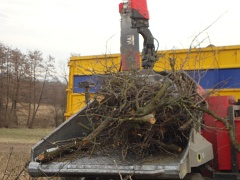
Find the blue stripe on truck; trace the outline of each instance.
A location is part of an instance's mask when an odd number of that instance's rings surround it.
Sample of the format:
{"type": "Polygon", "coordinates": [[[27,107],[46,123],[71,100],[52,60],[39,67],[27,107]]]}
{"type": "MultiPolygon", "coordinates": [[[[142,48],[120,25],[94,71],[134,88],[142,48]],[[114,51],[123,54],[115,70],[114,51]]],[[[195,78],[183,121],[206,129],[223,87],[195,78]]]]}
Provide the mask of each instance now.
{"type": "MultiPolygon", "coordinates": [[[[232,68],[230,69],[214,69],[204,70],[186,71],[189,75],[195,79],[204,89],[211,89],[215,88],[219,89],[226,88],[240,88],[240,68],[232,68]]],[[[73,92],[76,93],[82,93],[84,92],[84,88],[79,88],[79,83],[88,81],[89,82],[97,84],[96,83],[96,76],[83,76],[75,75],[74,77],[74,81],[73,92]]],[[[92,88],[90,88],[90,92],[92,93],[96,92],[97,87],[96,86],[92,88]]]]}
{"type": "Polygon", "coordinates": [[[196,82],[200,83],[201,86],[205,89],[211,89],[215,88],[219,89],[226,88],[240,88],[240,68],[232,68],[230,69],[213,69],[207,70],[191,71],[187,71],[188,74],[196,80],[196,82]]]}

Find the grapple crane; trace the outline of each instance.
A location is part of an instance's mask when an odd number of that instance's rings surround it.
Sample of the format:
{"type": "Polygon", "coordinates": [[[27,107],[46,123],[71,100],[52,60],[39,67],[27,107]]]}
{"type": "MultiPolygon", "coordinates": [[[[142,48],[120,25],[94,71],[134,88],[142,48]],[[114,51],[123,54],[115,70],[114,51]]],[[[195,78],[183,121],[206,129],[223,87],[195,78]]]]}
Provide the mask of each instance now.
{"type": "Polygon", "coordinates": [[[142,58],[142,65],[141,65],[143,69],[152,69],[155,63],[158,59],[158,55],[157,55],[154,43],[155,38],[153,36],[149,28],[149,14],[146,0],[130,0],[119,4],[119,11],[121,15],[121,51],[122,61],[124,65],[122,70],[126,70],[131,67],[131,63],[135,62],[135,66],[139,64],[138,50],[139,42],[138,33],[142,35],[144,42],[143,41],[142,58]]]}

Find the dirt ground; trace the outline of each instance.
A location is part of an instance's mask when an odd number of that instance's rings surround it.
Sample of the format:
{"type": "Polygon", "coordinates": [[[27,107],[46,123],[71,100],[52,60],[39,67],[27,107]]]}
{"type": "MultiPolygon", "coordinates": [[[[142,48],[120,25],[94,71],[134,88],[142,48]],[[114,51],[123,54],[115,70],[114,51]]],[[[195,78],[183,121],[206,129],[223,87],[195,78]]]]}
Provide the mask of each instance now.
{"type": "Polygon", "coordinates": [[[33,145],[34,144],[18,143],[12,143],[0,142],[0,163],[1,161],[0,168],[0,177],[5,180],[8,179],[17,179],[15,178],[21,179],[29,179],[29,176],[27,172],[27,169],[23,167],[27,164],[28,160],[29,162],[31,148],[33,145]],[[20,176],[20,174],[21,170],[22,172],[20,176]]]}
{"type": "MultiPolygon", "coordinates": [[[[29,180],[34,179],[29,176],[27,169],[27,165],[30,159],[31,147],[39,141],[39,140],[50,132],[51,132],[51,129],[0,129],[0,179],[3,180],[16,180],[14,179],[23,180],[29,180]]],[[[56,180],[59,178],[36,178],[33,180],[41,180],[52,179],[56,180]]]]}

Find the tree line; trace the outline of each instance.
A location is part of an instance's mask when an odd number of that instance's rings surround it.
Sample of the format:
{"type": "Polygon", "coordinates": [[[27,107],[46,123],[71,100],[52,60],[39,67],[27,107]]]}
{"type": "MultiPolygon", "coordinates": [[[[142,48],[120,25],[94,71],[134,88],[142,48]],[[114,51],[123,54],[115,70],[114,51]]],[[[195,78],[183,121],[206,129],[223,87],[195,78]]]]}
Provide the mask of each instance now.
{"type": "Polygon", "coordinates": [[[36,50],[25,53],[16,48],[13,48],[0,43],[0,127],[18,127],[19,125],[18,113],[20,107],[24,107],[26,109],[25,126],[29,128],[33,128],[36,121],[36,117],[38,113],[40,106],[44,104],[51,105],[54,110],[53,114],[55,126],[59,125],[64,119],[63,113],[64,114],[66,102],[66,93],[65,91],[67,82],[62,82],[60,78],[61,75],[56,72],[55,59],[50,55],[44,58],[42,52],[36,50]]]}

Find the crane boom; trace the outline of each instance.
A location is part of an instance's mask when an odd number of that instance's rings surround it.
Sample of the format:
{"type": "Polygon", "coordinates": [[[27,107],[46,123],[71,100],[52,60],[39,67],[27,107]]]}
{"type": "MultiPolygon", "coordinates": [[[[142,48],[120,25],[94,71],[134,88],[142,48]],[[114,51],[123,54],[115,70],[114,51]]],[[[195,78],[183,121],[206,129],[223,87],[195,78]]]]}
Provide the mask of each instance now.
{"type": "MultiPolygon", "coordinates": [[[[119,8],[120,6],[120,13],[129,13],[129,16],[131,20],[131,28],[133,29],[137,29],[137,32],[142,35],[142,36],[144,40],[143,44],[142,57],[142,66],[144,69],[148,69],[153,68],[154,64],[158,59],[158,56],[156,52],[154,42],[154,38],[149,28],[149,14],[147,6],[147,1],[145,0],[129,0],[128,2],[120,3],[119,8]]],[[[125,28],[122,24],[121,29],[125,28]]],[[[121,38],[125,38],[127,37],[123,37],[121,38]]],[[[120,44],[123,45],[125,44],[120,44]]]]}

